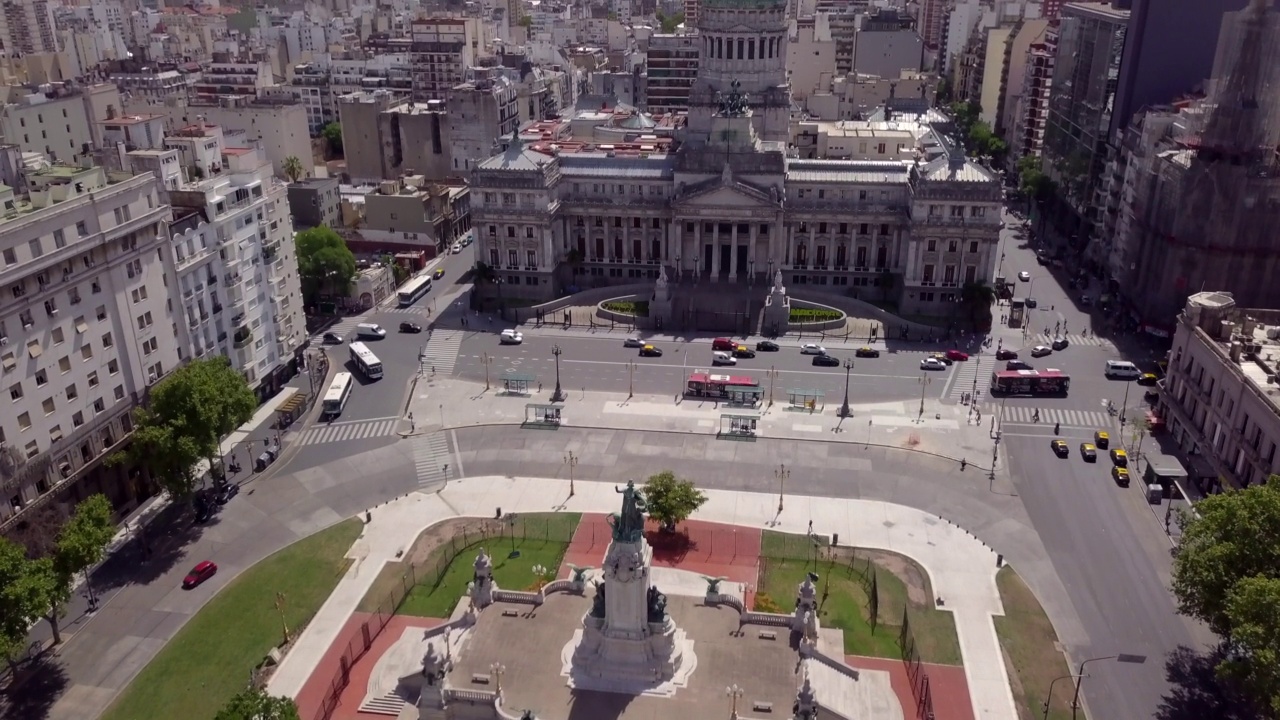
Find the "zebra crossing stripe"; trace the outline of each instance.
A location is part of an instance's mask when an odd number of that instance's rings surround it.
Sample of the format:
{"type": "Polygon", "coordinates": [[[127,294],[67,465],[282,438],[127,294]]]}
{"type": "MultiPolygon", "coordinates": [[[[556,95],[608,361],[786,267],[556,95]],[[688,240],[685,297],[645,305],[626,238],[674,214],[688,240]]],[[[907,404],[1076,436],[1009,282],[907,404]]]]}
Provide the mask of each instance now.
{"type": "Polygon", "coordinates": [[[310,428],[303,433],[299,441],[299,445],[308,445],[341,442],[386,436],[393,433],[397,419],[393,418],[375,420],[357,421],[310,428]]]}
{"type": "Polygon", "coordinates": [[[435,330],[428,341],[420,358],[421,365],[425,368],[434,368],[437,373],[451,375],[456,364],[464,334],[461,330],[435,330]]]}
{"type": "Polygon", "coordinates": [[[1008,424],[1052,425],[1057,424],[1073,427],[1096,428],[1106,428],[1112,426],[1112,419],[1107,413],[1100,411],[1075,410],[1052,408],[1036,408],[1023,406],[1005,407],[1002,411],[1001,422],[1008,424]],[[1039,421],[1034,420],[1037,409],[1039,413],[1039,421]]]}
{"type": "Polygon", "coordinates": [[[447,468],[451,456],[448,441],[444,431],[415,437],[413,450],[415,465],[419,488],[424,490],[444,485],[449,476],[447,468]]]}

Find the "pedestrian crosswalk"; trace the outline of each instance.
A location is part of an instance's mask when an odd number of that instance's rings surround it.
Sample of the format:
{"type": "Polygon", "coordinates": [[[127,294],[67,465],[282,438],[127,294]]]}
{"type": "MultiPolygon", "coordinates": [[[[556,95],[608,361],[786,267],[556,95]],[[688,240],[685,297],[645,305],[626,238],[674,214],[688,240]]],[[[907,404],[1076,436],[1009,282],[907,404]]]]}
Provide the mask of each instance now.
{"type": "Polygon", "coordinates": [[[465,333],[461,330],[437,329],[431,335],[420,355],[420,363],[422,370],[426,373],[431,373],[433,369],[435,373],[446,375],[452,374],[465,333]]]}
{"type": "Polygon", "coordinates": [[[397,417],[382,418],[325,424],[310,427],[303,431],[296,444],[302,445],[325,444],[393,435],[398,419],[397,417]]]}
{"type": "Polygon", "coordinates": [[[1007,406],[999,410],[1001,424],[1028,424],[1049,425],[1060,424],[1064,426],[1088,428],[1106,428],[1112,426],[1112,419],[1105,411],[1073,410],[1054,408],[1038,408],[1023,406],[1007,406]],[[1039,422],[1035,421],[1035,414],[1038,410],[1039,422]]]}
{"type": "Polygon", "coordinates": [[[1050,345],[1055,338],[1065,337],[1070,345],[1101,347],[1114,349],[1114,344],[1109,340],[1092,335],[1086,336],[1078,334],[1056,335],[1051,332],[1036,332],[1028,335],[1029,340],[1037,344],[1050,345]]]}
{"type": "Polygon", "coordinates": [[[324,334],[331,333],[345,340],[349,334],[353,332],[358,324],[362,323],[367,321],[368,313],[345,318],[312,337],[312,342],[317,343],[321,342],[324,334]]]}
{"type": "Polygon", "coordinates": [[[989,385],[990,375],[996,362],[993,356],[989,355],[971,356],[969,360],[956,362],[957,369],[954,377],[947,390],[947,398],[958,399],[964,392],[984,391],[989,385]]]}
{"type": "Polygon", "coordinates": [[[423,490],[433,490],[441,488],[455,472],[450,466],[451,454],[446,430],[437,432],[415,436],[411,440],[416,473],[419,488],[423,490]]]}
{"type": "Polygon", "coordinates": [[[394,306],[382,309],[379,313],[390,314],[417,315],[425,318],[428,314],[425,306],[415,306],[405,307],[394,306]]]}

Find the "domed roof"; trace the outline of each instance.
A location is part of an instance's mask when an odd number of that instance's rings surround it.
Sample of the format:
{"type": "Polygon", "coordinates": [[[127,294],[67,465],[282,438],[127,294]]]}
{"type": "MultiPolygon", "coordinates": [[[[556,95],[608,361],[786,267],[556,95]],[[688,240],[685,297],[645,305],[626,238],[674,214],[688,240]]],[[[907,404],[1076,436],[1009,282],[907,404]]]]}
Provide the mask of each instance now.
{"type": "Polygon", "coordinates": [[[656,123],[648,116],[637,112],[631,115],[618,123],[618,128],[633,130],[648,130],[656,127],[656,123]]]}

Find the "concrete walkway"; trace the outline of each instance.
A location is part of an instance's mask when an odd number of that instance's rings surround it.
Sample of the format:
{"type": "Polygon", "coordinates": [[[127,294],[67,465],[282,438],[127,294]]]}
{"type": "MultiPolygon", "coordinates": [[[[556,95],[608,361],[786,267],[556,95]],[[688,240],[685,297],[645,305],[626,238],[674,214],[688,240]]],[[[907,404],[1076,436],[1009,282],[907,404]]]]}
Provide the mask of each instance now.
{"type": "MultiPolygon", "coordinates": [[[[804,534],[812,521],[813,531],[824,534],[839,533],[842,544],[895,551],[913,558],[928,572],[934,591],[954,617],[976,719],[1015,720],[1017,714],[992,616],[1004,614],[996,585],[997,554],[964,530],[938,517],[907,507],[883,502],[807,497],[791,497],[779,517],[775,495],[716,490],[707,490],[708,502],[697,514],[697,519],[804,534]]],[[[372,520],[349,554],[356,561],[312,620],[272,678],[268,688],[270,694],[296,696],[374,580],[382,566],[408,547],[425,528],[452,517],[492,517],[498,505],[506,512],[572,511],[601,513],[615,511],[619,501],[612,484],[579,481],[572,499],[566,480],[524,478],[480,477],[452,483],[437,495],[412,494],[372,510],[372,520]]]]}

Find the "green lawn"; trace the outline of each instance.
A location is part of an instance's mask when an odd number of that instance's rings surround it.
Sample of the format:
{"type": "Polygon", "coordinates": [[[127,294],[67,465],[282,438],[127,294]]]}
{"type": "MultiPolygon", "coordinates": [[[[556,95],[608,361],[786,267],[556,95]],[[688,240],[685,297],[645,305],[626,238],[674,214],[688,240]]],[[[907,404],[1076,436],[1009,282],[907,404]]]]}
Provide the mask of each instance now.
{"type": "MultiPolygon", "coordinates": [[[[870,584],[862,579],[868,567],[866,556],[859,554],[851,567],[847,557],[829,560],[824,549],[815,565],[812,555],[807,559],[791,559],[804,544],[812,545],[812,541],[802,536],[785,536],[781,533],[765,532],[762,539],[762,576],[758,586],[767,599],[786,612],[794,607],[796,589],[810,571],[820,574],[817,585],[820,601],[825,591],[827,598],[820,604],[822,624],[844,630],[844,654],[899,659],[901,655],[899,640],[903,615],[906,610],[921,658],[926,662],[959,665],[962,661],[952,614],[934,609],[931,603],[910,603],[906,582],[891,570],[873,563],[879,600],[876,627],[872,627],[868,594],[870,584]]],[[[931,599],[931,588],[925,587],[922,596],[931,599]]],[[[922,570],[917,569],[916,576],[925,577],[922,570]]],[[[847,553],[852,549],[844,548],[836,552],[847,553]]]]}
{"type": "MultiPolygon", "coordinates": [[[[1006,566],[997,573],[997,583],[1004,607],[1004,617],[994,617],[996,631],[1002,645],[1020,718],[1043,718],[1043,702],[1054,679],[1069,675],[1071,670],[1063,654],[1056,646],[1058,639],[1055,631],[1035,596],[1011,567],[1006,566]]],[[[1074,716],[1070,708],[1071,686],[1064,680],[1056,685],[1049,716],[1050,720],[1068,720],[1074,716]]]]}
{"type": "Polygon", "coordinates": [[[275,606],[277,593],[283,593],[285,618],[292,633],[308,622],[332,591],[350,563],[343,557],[361,533],[362,525],[358,520],[348,520],[293,544],[242,573],[197,613],[140,673],[103,716],[103,720],[138,720],[144,718],[178,718],[200,720],[213,717],[228,699],[246,686],[251,671],[282,638],[281,617],[275,606]]]}
{"type": "MultiPolygon", "coordinates": [[[[398,609],[399,614],[435,618],[448,618],[473,576],[473,560],[482,547],[492,556],[495,580],[500,588],[514,590],[532,590],[541,577],[532,572],[535,566],[545,567],[549,575],[541,579],[546,580],[554,579],[580,517],[577,513],[540,513],[520,516],[515,529],[515,548],[521,552],[518,558],[509,558],[513,543],[508,535],[476,540],[458,549],[453,560],[437,579],[423,571],[423,577],[410,591],[398,609]]],[[[435,549],[423,567],[429,568],[442,563],[456,549],[450,545],[435,549]]]]}

